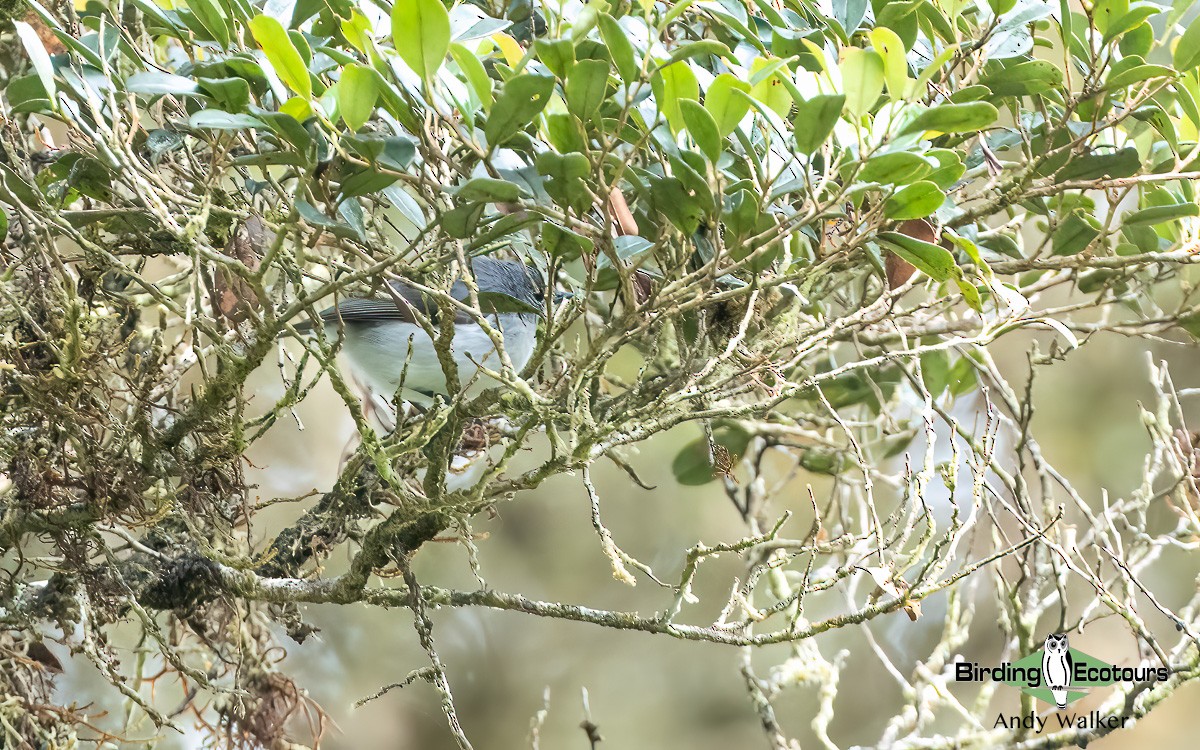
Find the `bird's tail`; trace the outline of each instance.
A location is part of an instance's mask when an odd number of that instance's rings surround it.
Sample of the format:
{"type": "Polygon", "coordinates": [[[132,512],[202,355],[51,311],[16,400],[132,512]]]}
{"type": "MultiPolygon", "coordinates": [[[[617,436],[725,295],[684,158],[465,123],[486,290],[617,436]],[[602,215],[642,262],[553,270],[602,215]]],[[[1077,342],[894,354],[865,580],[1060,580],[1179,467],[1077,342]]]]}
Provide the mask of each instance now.
{"type": "Polygon", "coordinates": [[[1067,704],[1067,690],[1064,688],[1058,688],[1050,690],[1055,700],[1058,709],[1065,709],[1067,704]]]}

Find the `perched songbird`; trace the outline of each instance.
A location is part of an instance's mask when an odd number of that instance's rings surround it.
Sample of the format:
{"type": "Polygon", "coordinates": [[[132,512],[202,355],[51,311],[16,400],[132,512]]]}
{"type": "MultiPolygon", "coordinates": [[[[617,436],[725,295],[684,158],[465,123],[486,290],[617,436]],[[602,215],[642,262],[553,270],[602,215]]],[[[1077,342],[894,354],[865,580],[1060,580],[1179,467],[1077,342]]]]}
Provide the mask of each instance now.
{"type": "Polygon", "coordinates": [[[1050,690],[1054,698],[1058,709],[1063,709],[1067,706],[1068,689],[1071,684],[1071,677],[1073,670],[1073,663],[1066,634],[1051,634],[1046,639],[1044,647],[1042,662],[1042,685],[1050,690]]]}
{"type": "MultiPolygon", "coordinates": [[[[441,311],[436,300],[400,281],[392,281],[390,296],[348,299],[320,313],[326,340],[334,340],[344,334],[343,350],[355,378],[376,396],[389,403],[399,389],[401,400],[428,407],[436,395],[449,395],[445,375],[431,336],[417,321],[416,311],[429,319],[435,336],[439,334],[441,311]]],[[[504,348],[515,370],[520,371],[528,362],[535,348],[538,322],[545,307],[545,282],[534,268],[518,262],[479,257],[470,262],[480,296],[480,305],[490,325],[502,332],[504,348]]],[[[498,384],[479,370],[479,365],[498,372],[502,364],[492,340],[471,315],[461,311],[455,315],[451,352],[457,367],[458,382],[472,394],[498,384]]],[[[456,280],[448,293],[455,299],[466,303],[470,297],[465,281],[456,280]]],[[[312,327],[303,323],[298,330],[306,330],[312,327]]],[[[556,294],[556,301],[570,295],[556,294]]]]}

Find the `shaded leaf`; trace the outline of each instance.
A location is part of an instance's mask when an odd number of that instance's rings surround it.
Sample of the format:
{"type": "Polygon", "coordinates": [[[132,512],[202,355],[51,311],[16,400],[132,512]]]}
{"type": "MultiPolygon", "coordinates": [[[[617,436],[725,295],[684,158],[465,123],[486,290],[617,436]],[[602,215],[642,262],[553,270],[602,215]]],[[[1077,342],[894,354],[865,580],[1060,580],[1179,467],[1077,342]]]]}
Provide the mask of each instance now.
{"type": "Polygon", "coordinates": [[[934,280],[939,282],[946,281],[960,272],[951,253],[938,245],[915,238],[899,232],[880,232],[879,239],[892,251],[934,280]]]}
{"type": "Polygon", "coordinates": [[[846,104],[846,97],[842,95],[817,95],[807,100],[796,103],[797,108],[794,131],[797,149],[803,153],[811,155],[821,148],[832,132],[846,104]]]}
{"type": "Polygon", "coordinates": [[[605,60],[590,59],[577,61],[572,67],[565,86],[566,99],[569,111],[586,123],[595,116],[606,96],[610,69],[609,63],[605,60]]]}
{"type": "Polygon", "coordinates": [[[715,121],[706,109],[693,100],[683,100],[680,104],[682,114],[687,124],[687,130],[701,150],[712,163],[716,164],[722,152],[723,142],[715,121]]]}
{"type": "Polygon", "coordinates": [[[546,106],[554,89],[555,80],[553,76],[528,73],[515,76],[506,83],[495,101],[490,115],[485,126],[485,134],[490,144],[497,146],[505,142],[532,121],[546,106]]]}

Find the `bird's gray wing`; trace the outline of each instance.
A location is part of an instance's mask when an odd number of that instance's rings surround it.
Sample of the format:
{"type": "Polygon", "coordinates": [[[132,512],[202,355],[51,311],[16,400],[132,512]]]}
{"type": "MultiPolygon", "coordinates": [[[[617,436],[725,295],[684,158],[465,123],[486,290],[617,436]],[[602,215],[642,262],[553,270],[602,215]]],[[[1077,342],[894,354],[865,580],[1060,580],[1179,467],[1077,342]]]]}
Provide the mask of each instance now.
{"type": "MultiPolygon", "coordinates": [[[[433,325],[438,325],[439,310],[435,300],[399,281],[391,281],[392,295],[368,298],[351,298],[321,312],[320,316],[325,322],[368,323],[395,321],[416,324],[418,320],[413,311],[419,312],[430,320],[433,325]]],[[[465,300],[467,296],[466,286],[460,281],[453,284],[450,294],[456,299],[465,300]]],[[[468,323],[472,319],[463,312],[455,312],[455,323],[468,323]]]]}

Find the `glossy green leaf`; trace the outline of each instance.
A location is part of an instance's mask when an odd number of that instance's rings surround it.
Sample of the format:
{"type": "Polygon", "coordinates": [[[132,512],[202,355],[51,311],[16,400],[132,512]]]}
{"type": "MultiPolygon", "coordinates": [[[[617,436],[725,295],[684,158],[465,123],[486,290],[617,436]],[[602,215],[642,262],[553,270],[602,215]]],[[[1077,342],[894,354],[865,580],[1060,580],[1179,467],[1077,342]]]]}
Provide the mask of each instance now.
{"type": "Polygon", "coordinates": [[[1200,23],[1193,19],[1177,42],[1173,54],[1173,63],[1175,68],[1181,72],[1188,71],[1200,65],[1200,23]]]}
{"type": "Polygon", "coordinates": [[[495,101],[485,127],[485,134],[489,143],[495,146],[502,144],[533,121],[547,105],[554,90],[555,80],[553,76],[541,74],[527,73],[513,77],[505,84],[495,101]]]}
{"type": "Polygon", "coordinates": [[[1142,166],[1136,147],[1129,146],[1114,152],[1097,152],[1076,156],[1058,173],[1058,180],[1063,181],[1071,181],[1129,177],[1137,173],[1142,166]]]}
{"type": "Polygon", "coordinates": [[[821,148],[832,132],[846,105],[846,97],[842,95],[817,95],[807,100],[796,103],[797,110],[793,123],[797,149],[802,153],[811,155],[821,148]]]}
{"type": "Polygon", "coordinates": [[[216,0],[188,0],[188,7],[204,27],[223,48],[228,48],[231,38],[228,15],[216,0]]]}
{"type": "Polygon", "coordinates": [[[125,83],[125,89],[132,93],[152,95],[201,95],[197,82],[192,79],[168,73],[154,72],[142,72],[130,76],[125,83]]]}
{"type": "Polygon", "coordinates": [[[981,78],[980,84],[988,87],[997,97],[1024,96],[1046,92],[1063,84],[1063,75],[1060,69],[1051,63],[1043,60],[1031,60],[997,70],[981,78]]]}
{"type": "Polygon", "coordinates": [[[30,61],[45,92],[48,101],[55,102],[57,90],[52,62],[38,34],[29,24],[22,21],[13,21],[13,25],[21,42],[29,56],[30,61]]]}
{"type": "Polygon", "coordinates": [[[450,55],[466,78],[468,84],[485,111],[489,111],[493,102],[492,83],[477,55],[461,44],[455,43],[450,45],[450,55]]]}
{"type": "Polygon", "coordinates": [[[374,164],[389,170],[404,171],[416,158],[416,147],[414,141],[406,136],[385,136],[374,133],[363,133],[365,134],[344,136],[340,141],[374,164]]]}
{"type": "Polygon", "coordinates": [[[884,82],[884,65],[881,56],[875,51],[856,48],[849,48],[843,51],[843,59],[839,66],[842,76],[846,111],[856,118],[860,118],[872,108],[883,92],[884,82]]]}
{"type": "Polygon", "coordinates": [[[1055,231],[1052,238],[1052,247],[1054,255],[1074,255],[1086,249],[1100,234],[1100,224],[1095,218],[1078,210],[1072,212],[1063,220],[1055,231]]]}
{"type": "Polygon", "coordinates": [[[537,157],[536,168],[538,173],[547,177],[544,187],[547,193],[559,206],[581,212],[590,204],[591,198],[586,181],[591,177],[591,166],[586,157],[581,153],[558,154],[548,150],[537,157]]]}
{"type": "Polygon", "coordinates": [[[575,62],[575,46],[567,39],[552,40],[546,39],[538,39],[534,45],[538,59],[559,78],[565,80],[575,62]]]}
{"type": "Polygon", "coordinates": [[[312,82],[304,61],[289,35],[277,19],[265,15],[259,15],[250,21],[249,28],[275,71],[288,87],[298,95],[306,99],[312,96],[312,82]]]}
{"type": "Polygon", "coordinates": [[[904,151],[877,155],[869,159],[857,175],[857,179],[866,182],[904,184],[923,179],[933,171],[933,165],[926,159],[915,153],[904,151]]]}
{"type": "Polygon", "coordinates": [[[787,116],[793,104],[793,99],[781,76],[788,73],[787,66],[780,61],[773,61],[763,58],[758,58],[751,63],[751,82],[750,97],[759,102],[782,118],[787,116]]]}
{"type": "Polygon", "coordinates": [[[878,239],[885,244],[887,248],[935,281],[942,282],[961,273],[954,261],[953,255],[947,250],[937,245],[920,240],[898,232],[881,232],[878,239]]]}
{"type": "Polygon", "coordinates": [[[391,17],[393,43],[402,60],[425,81],[432,81],[443,63],[450,46],[451,30],[449,15],[441,0],[396,0],[391,17]]]}
{"type": "Polygon", "coordinates": [[[375,70],[356,64],[345,67],[338,85],[338,107],[343,119],[350,130],[355,131],[362,127],[370,118],[375,108],[379,93],[375,70]]]}
{"type": "Polygon", "coordinates": [[[943,133],[954,133],[975,132],[983,129],[995,122],[999,114],[995,105],[981,101],[962,104],[941,104],[922,111],[903,129],[903,133],[927,131],[937,131],[943,133]]]}
{"type": "Polygon", "coordinates": [[[594,244],[592,240],[577,233],[553,223],[544,223],[541,227],[541,237],[543,250],[560,261],[567,262],[578,259],[583,253],[589,253],[593,250],[594,244]]]}
{"type": "Polygon", "coordinates": [[[923,218],[932,214],[940,207],[945,200],[945,196],[935,183],[928,181],[919,181],[905,187],[889,197],[885,203],[885,213],[890,219],[901,220],[923,218]]]}
{"type": "Polygon", "coordinates": [[[722,73],[715,78],[705,93],[704,106],[716,124],[719,134],[723,137],[730,135],[745,117],[751,106],[747,98],[751,86],[729,73],[722,73]]]}
{"type": "Polygon", "coordinates": [[[238,114],[209,109],[197,112],[189,118],[189,126],[194,129],[229,130],[250,129],[267,127],[263,121],[255,117],[245,114],[238,114]]]}
{"type": "Polygon", "coordinates": [[[630,84],[638,79],[640,71],[636,58],[634,47],[616,19],[606,13],[602,13],[598,19],[601,36],[608,49],[614,65],[623,81],[630,84]]]}
{"type": "Polygon", "coordinates": [[[1167,205],[1155,206],[1139,210],[1125,215],[1122,219],[1122,225],[1129,226],[1143,224],[1151,225],[1163,223],[1187,217],[1192,217],[1200,215],[1200,206],[1194,203],[1177,203],[1167,205]]]}
{"type": "Polygon", "coordinates": [[[679,105],[681,100],[699,100],[699,85],[695,75],[686,63],[681,62],[661,68],[651,79],[659,110],[666,119],[673,133],[677,133],[686,126],[679,105]]]}
{"type": "Polygon", "coordinates": [[[682,116],[687,124],[687,130],[700,149],[713,165],[718,161],[723,147],[723,142],[715,121],[706,109],[697,102],[692,100],[684,100],[680,102],[682,116]]]}
{"type": "Polygon", "coordinates": [[[595,115],[606,97],[610,70],[607,60],[589,59],[576,62],[569,73],[565,88],[566,99],[569,111],[585,122],[590,121],[595,115]]]}
{"type": "Polygon", "coordinates": [[[902,41],[898,35],[890,29],[882,27],[877,27],[868,32],[868,36],[874,49],[880,54],[883,62],[885,80],[890,97],[897,100],[905,98],[910,80],[908,76],[908,66],[906,58],[906,50],[902,41]]]}

